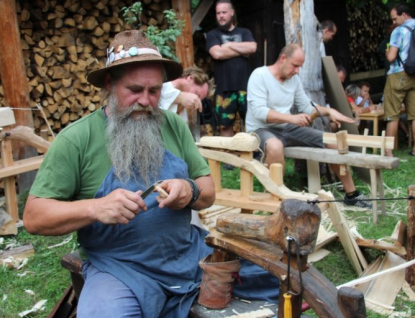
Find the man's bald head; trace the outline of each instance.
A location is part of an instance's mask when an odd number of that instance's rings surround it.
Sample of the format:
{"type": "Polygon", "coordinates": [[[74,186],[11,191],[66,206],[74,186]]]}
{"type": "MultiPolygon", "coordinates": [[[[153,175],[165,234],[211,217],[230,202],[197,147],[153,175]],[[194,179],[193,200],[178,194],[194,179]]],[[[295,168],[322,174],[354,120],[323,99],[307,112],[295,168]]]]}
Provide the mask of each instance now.
{"type": "Polygon", "coordinates": [[[279,58],[284,55],[287,59],[291,58],[296,54],[300,53],[304,54],[303,49],[297,44],[293,43],[285,46],[281,51],[279,55],[279,58]],[[298,52],[299,51],[301,52],[298,52]]]}

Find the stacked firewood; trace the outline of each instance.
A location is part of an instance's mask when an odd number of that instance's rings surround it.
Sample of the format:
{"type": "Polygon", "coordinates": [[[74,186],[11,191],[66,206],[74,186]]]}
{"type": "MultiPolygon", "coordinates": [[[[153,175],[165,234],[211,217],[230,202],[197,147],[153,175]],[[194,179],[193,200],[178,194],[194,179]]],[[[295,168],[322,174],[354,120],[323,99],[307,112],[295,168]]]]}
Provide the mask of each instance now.
{"type": "MultiPolygon", "coordinates": [[[[117,32],[132,28],[123,20],[121,8],[128,6],[137,1],[131,0],[68,0],[64,1],[50,0],[41,0],[27,1],[21,0],[16,2],[16,7],[21,35],[21,42],[28,79],[31,104],[40,104],[49,124],[53,130],[57,132],[72,122],[99,108],[102,102],[102,97],[98,89],[87,83],[86,76],[93,70],[105,66],[107,45],[117,32]]],[[[158,0],[143,0],[142,29],[149,25],[156,25],[160,28],[167,28],[167,23],[164,19],[163,11],[170,9],[170,1],[158,0]]],[[[34,110],[34,128],[38,131],[48,128],[41,112],[34,110]]],[[[0,105],[5,107],[2,88],[0,85],[0,105]]]]}
{"type": "Polygon", "coordinates": [[[388,10],[378,1],[371,0],[364,2],[362,7],[357,7],[357,3],[348,2],[347,7],[348,16],[347,14],[349,37],[350,61],[351,69],[351,73],[380,69],[384,68],[382,54],[379,49],[380,44],[386,35],[386,28],[389,17],[388,10]]]}

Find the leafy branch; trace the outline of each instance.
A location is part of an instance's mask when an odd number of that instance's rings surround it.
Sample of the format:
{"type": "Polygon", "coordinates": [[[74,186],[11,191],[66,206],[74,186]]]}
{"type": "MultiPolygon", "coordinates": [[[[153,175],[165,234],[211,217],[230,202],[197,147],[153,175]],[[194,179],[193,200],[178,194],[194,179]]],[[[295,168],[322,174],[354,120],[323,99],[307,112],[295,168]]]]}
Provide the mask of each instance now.
{"type": "MultiPolygon", "coordinates": [[[[164,30],[159,29],[157,26],[149,25],[144,32],[150,41],[156,46],[157,46],[162,56],[178,61],[178,59],[174,52],[174,48],[173,46],[176,40],[181,34],[184,27],[184,20],[177,20],[176,14],[173,9],[163,11],[164,17],[168,23],[168,28],[164,30]]],[[[120,10],[123,12],[123,20],[135,29],[140,29],[142,26],[141,15],[143,11],[141,2],[137,2],[128,7],[124,7],[120,10]]]]}

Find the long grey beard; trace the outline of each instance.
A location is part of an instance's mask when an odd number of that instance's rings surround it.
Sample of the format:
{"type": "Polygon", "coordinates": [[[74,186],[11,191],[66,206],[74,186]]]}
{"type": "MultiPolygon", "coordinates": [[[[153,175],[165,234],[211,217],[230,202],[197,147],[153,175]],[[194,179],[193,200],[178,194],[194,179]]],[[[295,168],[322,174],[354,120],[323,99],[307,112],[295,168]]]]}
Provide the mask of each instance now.
{"type": "Polygon", "coordinates": [[[112,162],[116,176],[123,182],[125,182],[132,178],[137,181],[137,177],[134,171],[138,172],[141,177],[145,182],[147,186],[151,183],[158,179],[163,161],[164,153],[163,143],[161,137],[160,128],[163,121],[163,114],[158,110],[154,110],[150,113],[133,118],[129,115],[140,105],[135,105],[128,107],[126,111],[119,111],[117,98],[112,93],[109,98],[108,107],[109,112],[107,129],[108,149],[109,156],[112,162]]]}

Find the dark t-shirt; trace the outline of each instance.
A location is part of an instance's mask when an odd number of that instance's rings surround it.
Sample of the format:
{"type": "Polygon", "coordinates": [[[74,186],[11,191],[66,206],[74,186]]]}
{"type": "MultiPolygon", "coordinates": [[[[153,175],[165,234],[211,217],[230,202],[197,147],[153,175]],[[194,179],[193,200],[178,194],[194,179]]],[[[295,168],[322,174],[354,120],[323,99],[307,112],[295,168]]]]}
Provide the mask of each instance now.
{"type": "MultiPolygon", "coordinates": [[[[222,60],[214,60],[214,72],[216,88],[216,93],[221,93],[229,91],[247,90],[247,84],[251,71],[251,69],[248,58],[241,56],[222,60]]],[[[255,42],[252,34],[250,30],[243,28],[235,27],[231,32],[223,31],[218,28],[212,30],[207,33],[206,41],[206,45],[208,52],[214,45],[221,45],[227,42],[255,42]]]]}

